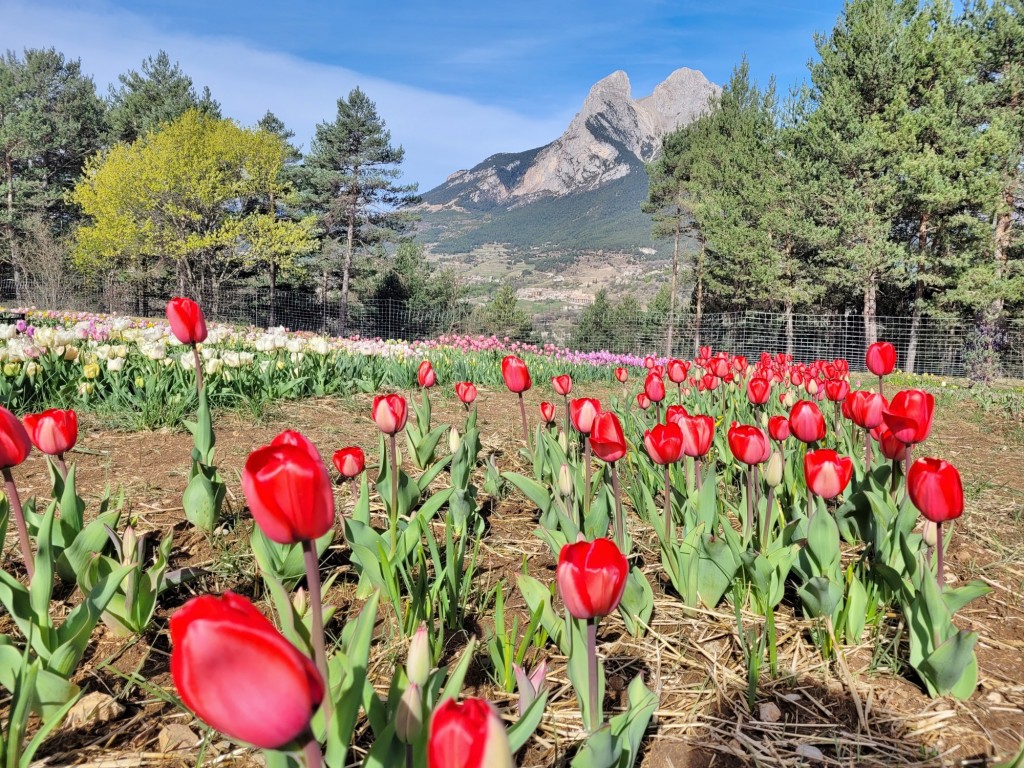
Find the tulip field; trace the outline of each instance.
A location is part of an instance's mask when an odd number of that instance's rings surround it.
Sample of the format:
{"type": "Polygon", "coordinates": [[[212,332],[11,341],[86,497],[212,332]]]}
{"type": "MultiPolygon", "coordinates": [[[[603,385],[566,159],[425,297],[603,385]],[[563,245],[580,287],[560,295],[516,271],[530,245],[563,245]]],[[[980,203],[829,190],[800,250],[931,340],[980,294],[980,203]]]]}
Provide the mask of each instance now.
{"type": "Polygon", "coordinates": [[[704,347],[690,359],[578,352],[490,337],[447,336],[414,342],[335,338],[206,324],[199,305],[177,297],[168,302],[166,321],[32,312],[0,325],[0,533],[0,768],[52,765],[449,768],[1024,765],[1024,459],[1023,389],[1009,382],[993,388],[901,374],[896,350],[884,341],[870,346],[864,360],[795,361],[771,349],[754,359],[704,347]]]}

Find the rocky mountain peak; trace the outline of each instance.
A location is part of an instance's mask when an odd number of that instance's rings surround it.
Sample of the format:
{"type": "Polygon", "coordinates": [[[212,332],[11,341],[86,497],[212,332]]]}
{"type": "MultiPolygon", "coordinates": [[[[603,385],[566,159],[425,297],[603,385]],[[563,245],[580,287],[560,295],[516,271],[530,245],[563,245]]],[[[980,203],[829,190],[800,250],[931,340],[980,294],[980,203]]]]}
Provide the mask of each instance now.
{"type": "Polygon", "coordinates": [[[675,71],[649,95],[639,99],[632,99],[630,78],[620,69],[593,84],[582,106],[561,137],[545,147],[516,154],[495,155],[469,171],[457,171],[442,185],[424,195],[424,202],[431,207],[475,209],[499,207],[514,208],[529,204],[545,197],[561,197],[595,190],[633,173],[643,173],[644,164],[651,161],[660,149],[663,136],[679,126],[691,122],[707,109],[710,98],[721,90],[696,69],[680,68],[675,71]]]}

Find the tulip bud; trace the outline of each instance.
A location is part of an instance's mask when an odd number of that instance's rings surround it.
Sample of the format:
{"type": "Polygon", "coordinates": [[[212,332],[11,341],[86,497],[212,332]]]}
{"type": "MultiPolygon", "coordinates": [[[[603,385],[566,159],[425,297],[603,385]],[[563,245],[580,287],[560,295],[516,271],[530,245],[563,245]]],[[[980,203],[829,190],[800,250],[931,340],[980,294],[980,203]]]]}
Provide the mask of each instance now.
{"type": "Polygon", "coordinates": [[[563,452],[568,452],[568,440],[567,436],[564,431],[560,431],[557,440],[559,445],[563,452]]]}
{"type": "Polygon", "coordinates": [[[122,535],[121,545],[122,565],[129,565],[134,564],[137,560],[137,554],[138,538],[133,527],[128,525],[122,535]]]}
{"type": "Polygon", "coordinates": [[[413,743],[421,733],[423,725],[422,702],[422,696],[420,686],[413,682],[408,685],[399,702],[395,718],[395,734],[403,742],[407,744],[413,743]]]}
{"type": "Polygon", "coordinates": [[[457,428],[452,427],[449,433],[449,438],[448,442],[450,453],[454,455],[458,451],[461,446],[462,440],[457,428]]]}
{"type": "Polygon", "coordinates": [[[929,520],[925,520],[922,533],[924,542],[928,547],[933,548],[937,545],[937,525],[929,520]]]}
{"type": "Polygon", "coordinates": [[[574,486],[568,465],[563,463],[560,468],[558,478],[558,482],[559,490],[564,497],[570,496],[574,486]]]}
{"type": "Polygon", "coordinates": [[[293,608],[300,619],[306,615],[309,607],[309,599],[305,588],[299,587],[293,596],[292,603],[293,608]]]}
{"type": "Polygon", "coordinates": [[[411,682],[420,686],[426,685],[431,667],[429,640],[426,624],[421,624],[414,633],[409,645],[406,666],[406,674],[411,682]]]}
{"type": "Polygon", "coordinates": [[[795,396],[792,392],[788,391],[782,396],[782,404],[787,408],[791,408],[797,400],[795,396]]]}
{"type": "Polygon", "coordinates": [[[769,418],[770,418],[767,412],[762,412],[760,418],[761,424],[764,429],[768,429],[769,418]]]}
{"type": "Polygon", "coordinates": [[[784,464],[781,451],[773,450],[771,455],[763,470],[763,477],[770,487],[777,487],[782,484],[784,464]]]}

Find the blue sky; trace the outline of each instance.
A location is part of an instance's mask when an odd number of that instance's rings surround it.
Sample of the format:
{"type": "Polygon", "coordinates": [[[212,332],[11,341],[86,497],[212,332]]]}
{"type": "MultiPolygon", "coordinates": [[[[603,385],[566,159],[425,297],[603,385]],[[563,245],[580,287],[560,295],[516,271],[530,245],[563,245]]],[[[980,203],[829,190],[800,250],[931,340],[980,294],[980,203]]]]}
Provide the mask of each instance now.
{"type": "Polygon", "coordinates": [[[527,150],[556,138],[579,108],[592,84],[619,68],[630,76],[634,98],[648,94],[677,67],[700,69],[713,81],[722,84],[745,53],[755,78],[764,84],[773,73],[783,90],[805,78],[807,60],[813,56],[813,34],[830,30],[841,10],[842,0],[717,1],[520,0],[457,0],[453,2],[371,2],[299,0],[291,3],[226,0],[131,1],[0,0],[0,48],[20,51],[26,47],[53,47],[82,62],[103,95],[119,73],[138,68],[144,58],[164,49],[200,87],[208,84],[226,115],[250,125],[270,108],[297,134],[297,140],[308,148],[316,123],[334,118],[336,100],[358,85],[375,101],[395,140],[406,148],[404,181],[416,181],[425,192],[454,170],[470,167],[495,152],[527,150]]]}

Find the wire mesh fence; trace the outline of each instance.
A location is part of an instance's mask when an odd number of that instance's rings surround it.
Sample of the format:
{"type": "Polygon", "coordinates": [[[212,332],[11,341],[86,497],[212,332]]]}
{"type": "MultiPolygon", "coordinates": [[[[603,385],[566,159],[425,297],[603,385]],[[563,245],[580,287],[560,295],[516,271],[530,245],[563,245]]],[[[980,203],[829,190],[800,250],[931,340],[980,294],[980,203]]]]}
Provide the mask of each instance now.
{"type": "MultiPolygon", "coordinates": [[[[204,309],[211,320],[260,327],[282,326],[321,334],[418,340],[446,334],[496,335],[518,341],[553,344],[583,351],[601,350],[616,353],[692,356],[701,344],[754,358],[764,352],[791,352],[795,360],[847,358],[854,370],[862,370],[866,346],[863,316],[855,312],[794,314],[789,323],[785,314],[754,311],[705,314],[699,324],[693,314],[681,314],[673,324],[670,347],[667,317],[644,312],[632,317],[602,318],[600,323],[581,323],[582,308],[568,305],[557,311],[548,310],[525,325],[464,304],[444,309],[412,306],[398,299],[350,305],[347,318],[342,319],[339,299],[316,291],[270,291],[264,287],[226,291],[204,309]]],[[[921,318],[915,335],[911,317],[877,317],[877,336],[896,345],[902,370],[938,375],[977,377],[982,374],[1024,379],[1024,319],[1012,318],[999,328],[983,328],[967,320],[932,317],[921,318]]],[[[31,286],[21,286],[16,299],[13,284],[0,281],[0,301],[6,305],[50,310],[124,314],[151,317],[162,316],[165,296],[149,295],[144,287],[129,288],[115,284],[99,288],[76,287],[71,292],[33,291],[31,286]]]]}

